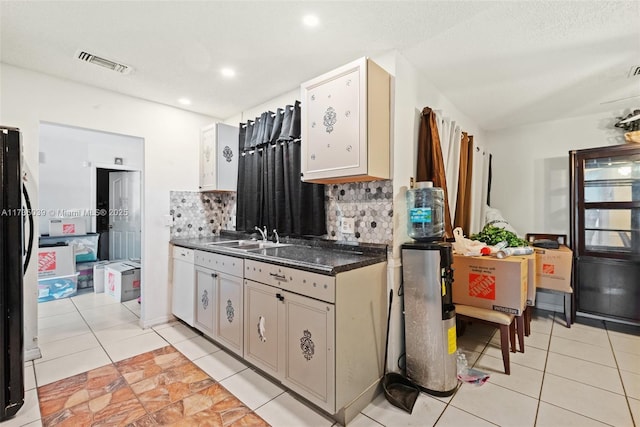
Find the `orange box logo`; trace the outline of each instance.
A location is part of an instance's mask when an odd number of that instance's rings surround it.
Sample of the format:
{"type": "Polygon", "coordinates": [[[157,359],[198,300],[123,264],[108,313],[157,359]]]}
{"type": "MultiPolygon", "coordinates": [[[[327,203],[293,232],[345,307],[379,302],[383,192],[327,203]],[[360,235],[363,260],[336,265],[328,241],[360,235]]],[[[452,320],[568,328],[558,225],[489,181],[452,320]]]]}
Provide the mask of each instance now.
{"type": "Polygon", "coordinates": [[[134,288],[140,288],[140,280],[134,280],[132,286],[134,288]]]}
{"type": "Polygon", "coordinates": [[[495,276],[471,273],[469,275],[469,296],[491,300],[495,300],[496,296],[496,289],[495,276]]]}
{"type": "Polygon", "coordinates": [[[542,273],[544,274],[548,274],[552,275],[555,274],[555,265],[553,264],[543,264],[542,269],[542,273]]]}
{"type": "Polygon", "coordinates": [[[108,275],[108,288],[111,293],[115,292],[115,274],[111,272],[109,272],[108,275]]]}
{"type": "Polygon", "coordinates": [[[63,224],[62,231],[63,234],[75,234],[75,224],[63,224]]]}
{"type": "Polygon", "coordinates": [[[38,272],[54,271],[56,268],[56,254],[55,250],[50,252],[40,252],[38,259],[38,272]]]}

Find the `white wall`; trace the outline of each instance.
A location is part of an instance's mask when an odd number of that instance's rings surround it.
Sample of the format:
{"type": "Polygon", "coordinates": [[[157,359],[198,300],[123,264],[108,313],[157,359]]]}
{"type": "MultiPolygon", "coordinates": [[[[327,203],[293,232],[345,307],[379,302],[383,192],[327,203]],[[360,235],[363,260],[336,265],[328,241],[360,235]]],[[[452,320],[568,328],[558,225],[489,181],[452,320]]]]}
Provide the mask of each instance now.
{"type": "MultiPolygon", "coordinates": [[[[47,214],[39,217],[40,227],[40,234],[48,234],[48,221],[51,216],[71,216],[64,211],[77,212],[89,212],[95,209],[95,165],[113,165],[115,156],[123,159],[123,166],[139,170],[143,169],[143,138],[96,131],[48,123],[41,123],[40,128],[39,171],[40,175],[39,190],[39,209],[47,214]]],[[[87,231],[95,232],[94,216],[85,215],[87,231]]]]}
{"type": "MultiPolygon", "coordinates": [[[[138,137],[144,140],[143,219],[142,325],[147,326],[170,319],[168,276],[169,248],[169,227],[164,225],[164,215],[169,215],[169,190],[196,190],[198,186],[198,153],[200,128],[217,119],[83,85],[0,63],[0,121],[5,125],[19,127],[22,131],[25,158],[37,181],[39,176],[38,157],[41,122],[55,123],[138,137]]],[[[26,348],[33,347],[33,337],[28,333],[37,330],[36,278],[34,270],[26,274],[25,292],[26,348]]]]}
{"type": "Polygon", "coordinates": [[[623,116],[624,111],[613,110],[608,112],[487,132],[488,147],[493,156],[491,202],[492,207],[499,209],[507,221],[522,235],[533,232],[569,235],[569,151],[624,143],[622,130],[614,127],[615,117],[623,116]]]}

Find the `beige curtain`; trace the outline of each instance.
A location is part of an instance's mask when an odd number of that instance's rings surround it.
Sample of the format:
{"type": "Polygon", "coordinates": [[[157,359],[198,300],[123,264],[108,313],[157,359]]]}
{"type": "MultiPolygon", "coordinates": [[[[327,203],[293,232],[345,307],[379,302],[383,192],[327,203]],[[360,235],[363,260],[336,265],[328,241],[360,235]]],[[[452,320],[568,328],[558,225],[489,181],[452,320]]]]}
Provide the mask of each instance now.
{"type": "Polygon", "coordinates": [[[460,155],[460,164],[458,182],[456,209],[454,223],[454,227],[461,227],[465,235],[469,235],[471,231],[471,203],[472,187],[473,165],[473,136],[469,136],[466,132],[462,132],[460,155]]]}
{"type": "Polygon", "coordinates": [[[442,188],[444,192],[444,215],[445,237],[453,237],[452,230],[451,214],[450,214],[446,181],[446,176],[435,112],[426,106],[422,111],[418,142],[417,173],[417,181],[432,181],[434,186],[442,188]]]}

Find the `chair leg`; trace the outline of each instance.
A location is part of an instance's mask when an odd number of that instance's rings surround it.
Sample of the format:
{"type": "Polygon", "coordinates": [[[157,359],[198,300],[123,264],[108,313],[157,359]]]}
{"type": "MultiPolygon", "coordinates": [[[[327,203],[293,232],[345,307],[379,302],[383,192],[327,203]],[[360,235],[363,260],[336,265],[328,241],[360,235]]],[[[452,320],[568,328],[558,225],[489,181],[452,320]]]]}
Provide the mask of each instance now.
{"type": "Polygon", "coordinates": [[[509,340],[510,330],[513,323],[509,326],[505,325],[500,325],[500,331],[501,345],[502,355],[505,372],[505,374],[510,375],[509,346],[509,340]]]}
{"type": "Polygon", "coordinates": [[[527,306],[524,311],[525,320],[524,329],[525,336],[529,336],[531,331],[530,329],[531,323],[531,313],[532,309],[531,306],[527,306]]]}
{"type": "Polygon", "coordinates": [[[566,320],[566,324],[567,328],[571,328],[571,319],[572,311],[571,302],[572,294],[568,293],[564,293],[564,311],[566,320]]]}
{"type": "Polygon", "coordinates": [[[515,318],[514,321],[512,321],[510,325],[508,325],[509,338],[511,345],[511,352],[516,352],[516,339],[515,341],[516,333],[516,329],[515,318]]]}
{"type": "Polygon", "coordinates": [[[519,351],[523,353],[524,353],[524,332],[525,324],[524,315],[520,315],[515,318],[517,323],[516,330],[518,339],[519,351]]]}

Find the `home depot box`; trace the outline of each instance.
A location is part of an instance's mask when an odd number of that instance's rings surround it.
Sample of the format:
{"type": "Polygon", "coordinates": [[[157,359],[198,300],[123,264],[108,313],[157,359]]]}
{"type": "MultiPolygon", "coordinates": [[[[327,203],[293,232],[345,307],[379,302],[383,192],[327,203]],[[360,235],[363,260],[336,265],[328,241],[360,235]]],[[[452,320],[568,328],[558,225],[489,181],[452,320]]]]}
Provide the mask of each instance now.
{"type": "Polygon", "coordinates": [[[140,264],[130,261],[125,262],[109,264],[105,266],[105,292],[120,302],[131,300],[140,296],[140,264]]]}
{"type": "Polygon", "coordinates": [[[562,245],[557,249],[549,249],[535,248],[536,258],[536,269],[537,287],[565,292],[572,292],[571,284],[572,262],[573,256],[572,251],[567,247],[562,245]]]}
{"type": "Polygon", "coordinates": [[[536,253],[529,255],[519,256],[527,260],[528,264],[528,272],[527,291],[526,306],[535,306],[536,291],[537,285],[536,268],[536,264],[537,258],[536,253]]]}
{"type": "Polygon", "coordinates": [[[470,257],[454,254],[453,272],[454,276],[453,291],[453,302],[476,307],[491,309],[516,315],[522,315],[526,305],[528,276],[528,260],[522,257],[510,257],[502,259],[490,257],[470,257]]]}
{"type": "Polygon", "coordinates": [[[38,250],[38,278],[58,277],[71,275],[75,273],[75,259],[73,247],[64,244],[60,245],[48,245],[40,246],[38,250]]]}
{"type": "Polygon", "coordinates": [[[105,267],[109,264],[114,263],[111,261],[98,261],[93,267],[93,281],[94,293],[105,293],[105,267]]]}
{"type": "Polygon", "coordinates": [[[54,218],[49,220],[49,236],[81,235],[86,235],[86,222],[84,217],[75,217],[73,218],[54,218]]]}

